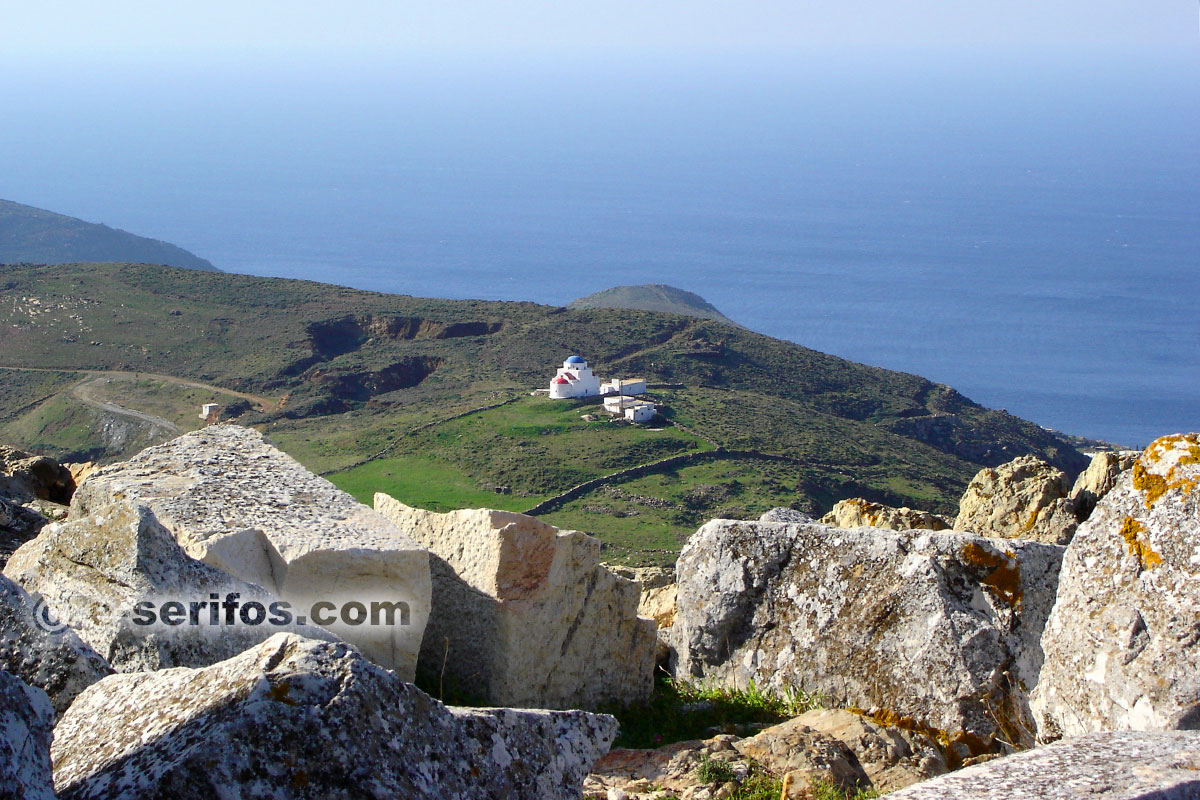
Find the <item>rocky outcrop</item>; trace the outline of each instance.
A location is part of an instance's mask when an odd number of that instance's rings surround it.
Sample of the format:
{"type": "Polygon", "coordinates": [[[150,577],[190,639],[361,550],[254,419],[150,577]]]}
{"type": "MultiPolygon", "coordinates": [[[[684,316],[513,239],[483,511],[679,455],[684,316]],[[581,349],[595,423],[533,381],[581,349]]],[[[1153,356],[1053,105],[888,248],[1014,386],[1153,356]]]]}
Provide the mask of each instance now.
{"type": "Polygon", "coordinates": [[[1077,513],[1080,519],[1088,519],[1099,500],[1115,486],[1117,479],[1121,473],[1132,468],[1141,452],[1137,451],[1121,451],[1119,452],[1101,452],[1094,455],[1087,469],[1080,473],[1072,488],[1071,497],[1075,503],[1077,513]]]}
{"type": "Polygon", "coordinates": [[[1054,598],[1062,547],[1018,540],[1004,542],[960,533],[894,532],[871,528],[844,530],[813,523],[788,524],[718,520],[706,524],[688,541],[678,561],[678,612],[670,639],[677,651],[676,676],[689,680],[779,690],[789,687],[822,693],[834,706],[870,708],[877,720],[928,732],[963,757],[1011,743],[1031,743],[1032,729],[1025,688],[1035,685],[1042,660],[1039,639],[1054,598]]]}
{"type": "Polygon", "coordinates": [[[360,648],[367,657],[411,680],[430,606],[429,558],[426,551],[378,515],[275,448],[257,431],[232,425],[214,425],[145,450],[127,462],[102,469],[85,480],[72,501],[72,515],[86,515],[121,498],[148,506],[189,555],[259,587],[303,610],[321,601],[341,610],[354,602],[369,607],[380,602],[400,611],[395,625],[353,625],[340,618],[325,627],[360,648]]]}
{"type": "Polygon", "coordinates": [[[63,517],[75,487],[75,482],[70,472],[49,457],[37,456],[6,446],[0,446],[0,568],[20,545],[34,537],[49,521],[63,517]]]}
{"type": "MultiPolygon", "coordinates": [[[[260,642],[280,629],[267,623],[266,611],[257,625],[244,624],[240,617],[223,620],[224,610],[217,608],[217,624],[211,624],[209,598],[237,597],[241,609],[255,601],[265,611],[278,599],[258,588],[188,556],[147,506],[120,502],[45,528],[37,538],[21,547],[9,561],[5,574],[44,602],[57,626],[68,626],[120,671],[144,671],[179,666],[202,666],[226,659],[260,642]],[[157,619],[166,619],[167,602],[180,604],[178,625],[153,622],[138,607],[150,610],[157,619]],[[193,603],[205,603],[199,613],[191,611],[193,603]]],[[[312,627],[311,635],[329,637],[325,632],[312,627]]]]}
{"type": "Polygon", "coordinates": [[[926,511],[914,510],[906,507],[896,508],[858,498],[851,498],[837,502],[831,511],[820,519],[821,523],[840,528],[875,527],[893,530],[903,530],[924,529],[937,531],[951,529],[951,522],[944,517],[926,511]]]}
{"type": "Polygon", "coordinates": [[[875,791],[886,793],[944,774],[948,768],[938,743],[925,734],[893,726],[882,725],[865,715],[843,710],[817,709],[806,712],[793,720],[765,731],[759,736],[766,736],[777,730],[802,727],[835,738],[852,751],[875,791]]]}
{"type": "Polygon", "coordinates": [[[68,504],[75,489],[75,482],[69,470],[63,467],[49,457],[32,455],[14,448],[0,445],[0,496],[21,502],[39,499],[62,505],[68,504]]]}
{"type": "Polygon", "coordinates": [[[41,598],[32,597],[8,578],[0,575],[0,669],[16,676],[26,683],[43,691],[49,696],[55,712],[61,714],[80,692],[112,671],[108,664],[72,631],[53,619],[41,598]]]}
{"type": "Polygon", "coordinates": [[[411,508],[382,493],[375,495],[375,508],[406,534],[430,550],[433,581],[433,607],[421,653],[420,670],[490,704],[557,708],[590,707],[609,702],[629,703],[647,698],[651,690],[655,639],[654,622],[638,617],[639,584],[613,574],[599,563],[599,541],[578,531],[562,531],[534,518],[517,513],[479,509],[442,514],[411,508]]]}
{"type": "Polygon", "coordinates": [[[205,800],[215,797],[259,797],[334,800],[369,797],[442,798],[576,798],[591,764],[606,751],[617,730],[614,718],[582,712],[518,712],[502,709],[449,709],[392,673],[373,665],[343,643],[319,643],[289,634],[280,634],[236,657],[204,669],[176,669],[112,676],[86,691],[58,724],[52,749],[57,789],[62,800],[167,798],[205,800]]]}
{"type": "Polygon", "coordinates": [[[758,763],[774,775],[790,776],[788,783],[802,788],[820,783],[835,787],[843,793],[854,794],[860,789],[870,788],[871,783],[854,753],[841,741],[795,720],[791,720],[761,732],[755,736],[735,742],[734,746],[739,752],[758,763]]]}
{"type": "Polygon", "coordinates": [[[54,713],[46,694],[4,671],[0,671],[0,797],[13,800],[54,800],[50,753],[54,713]]]}
{"type": "Polygon", "coordinates": [[[729,796],[732,790],[750,777],[753,768],[749,759],[735,748],[737,736],[723,734],[708,739],[677,742],[653,750],[631,749],[614,749],[597,761],[584,783],[584,797],[627,800],[656,800],[667,797],[677,797],[683,800],[729,796]],[[719,766],[715,769],[704,770],[705,764],[719,766]]]}
{"type": "Polygon", "coordinates": [[[1200,524],[1200,434],[1164,437],[1151,444],[1099,503],[1089,520],[1081,526],[1064,557],[1057,601],[1041,642],[1047,659],[1032,701],[1042,740],[1100,730],[1200,729],[1200,722],[1200,524]]]}
{"type": "Polygon", "coordinates": [[[991,537],[1024,539],[1064,545],[1069,542],[1079,521],[1076,506],[1070,495],[1071,486],[1065,473],[1053,466],[1033,456],[1023,456],[997,467],[983,469],[972,479],[960,502],[960,510],[953,529],[991,537]]]}
{"type": "Polygon", "coordinates": [[[1200,796],[1200,733],[1103,732],[1078,737],[970,767],[888,795],[889,800],[1077,800],[1084,797],[1099,800],[1193,800],[1200,796]]]}

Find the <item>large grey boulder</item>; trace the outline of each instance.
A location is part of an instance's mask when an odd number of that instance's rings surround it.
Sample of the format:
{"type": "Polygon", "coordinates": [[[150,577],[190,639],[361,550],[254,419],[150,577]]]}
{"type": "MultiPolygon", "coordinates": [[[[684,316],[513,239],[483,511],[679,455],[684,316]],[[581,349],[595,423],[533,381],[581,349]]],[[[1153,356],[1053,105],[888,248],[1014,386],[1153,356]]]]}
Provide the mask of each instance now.
{"type": "Polygon", "coordinates": [[[677,563],[678,609],[671,639],[677,651],[676,675],[689,680],[744,687],[750,684],[777,691],[793,688],[822,693],[833,706],[869,708],[878,721],[897,722],[959,746],[960,756],[1033,741],[1025,688],[1035,685],[1042,660],[1039,639],[1053,600],[1062,547],[1018,540],[1000,541],[961,533],[895,532],[872,528],[844,530],[813,523],[792,524],[715,520],[702,527],[686,544],[677,563]]]}
{"type": "Polygon", "coordinates": [[[930,512],[903,507],[897,508],[859,498],[850,498],[837,502],[831,511],[820,519],[821,523],[841,528],[876,527],[894,530],[926,529],[931,530],[950,530],[952,526],[950,521],[944,517],[930,512]]]}
{"type": "Polygon", "coordinates": [[[48,695],[56,713],[61,714],[81,691],[112,672],[105,660],[71,630],[57,621],[41,598],[34,598],[7,577],[0,575],[0,669],[19,677],[24,682],[40,689],[48,695]]]}
{"type": "Polygon", "coordinates": [[[639,585],[600,566],[598,540],[577,531],[562,531],[533,517],[511,512],[477,509],[438,513],[411,508],[381,492],[374,497],[377,510],[432,553],[433,607],[421,653],[419,671],[490,704],[550,708],[593,707],[609,702],[628,703],[646,699],[652,690],[655,646],[655,622],[638,616],[639,585]]]}
{"type": "Polygon", "coordinates": [[[389,522],[271,445],[258,431],[231,425],[214,425],[145,450],[129,461],[102,469],[85,479],[72,500],[72,515],[86,515],[118,498],[147,505],[189,555],[255,585],[303,610],[321,602],[343,611],[354,602],[369,607],[382,603],[403,611],[400,625],[355,624],[340,617],[326,626],[327,615],[318,620],[333,632],[360,648],[368,658],[412,680],[430,605],[429,557],[426,551],[389,522]]]}
{"type": "Polygon", "coordinates": [[[203,669],[182,668],[111,676],[83,693],[56,727],[53,751],[56,784],[61,800],[151,799],[202,800],[219,797],[333,800],[367,798],[443,799],[448,798],[578,798],[582,783],[593,762],[607,750],[617,730],[614,718],[582,712],[518,712],[501,709],[449,709],[389,671],[370,663],[344,643],[321,643],[288,634],[279,634],[237,657],[203,669]]]}
{"type": "Polygon", "coordinates": [[[888,800],[1124,800],[1195,800],[1200,797],[1200,733],[1101,732],[1070,739],[969,767],[888,795],[888,800]]]}
{"type": "Polygon", "coordinates": [[[1032,702],[1042,740],[1100,730],[1200,729],[1200,490],[1200,434],[1157,439],[1100,501],[1088,521],[1081,526],[1064,557],[1057,599],[1042,640],[1046,661],[1032,702]]]}
{"type": "Polygon", "coordinates": [[[51,704],[44,692],[32,687],[5,671],[0,671],[0,797],[4,800],[54,800],[50,753],[54,714],[51,704]]]}
{"type": "MultiPolygon", "coordinates": [[[[22,546],[10,559],[4,574],[43,601],[56,623],[69,627],[119,671],[130,672],[181,666],[202,666],[226,659],[264,640],[280,629],[268,623],[269,613],[256,624],[244,624],[239,615],[226,620],[223,608],[218,608],[216,624],[212,624],[209,604],[236,597],[240,610],[253,601],[268,610],[277,599],[265,591],[188,556],[146,505],[117,502],[66,522],[49,525],[35,539],[22,546]],[[182,604],[178,624],[159,623],[160,614],[170,602],[182,604]],[[192,603],[205,604],[191,621],[192,603]],[[154,622],[138,607],[154,613],[154,622]]],[[[314,637],[332,638],[326,632],[308,625],[314,637]]]]}
{"type": "Polygon", "coordinates": [[[973,478],[960,501],[960,511],[953,529],[988,537],[1024,539],[1064,545],[1070,541],[1079,520],[1067,475],[1057,468],[1033,456],[1023,456],[994,468],[984,468],[973,478]]]}

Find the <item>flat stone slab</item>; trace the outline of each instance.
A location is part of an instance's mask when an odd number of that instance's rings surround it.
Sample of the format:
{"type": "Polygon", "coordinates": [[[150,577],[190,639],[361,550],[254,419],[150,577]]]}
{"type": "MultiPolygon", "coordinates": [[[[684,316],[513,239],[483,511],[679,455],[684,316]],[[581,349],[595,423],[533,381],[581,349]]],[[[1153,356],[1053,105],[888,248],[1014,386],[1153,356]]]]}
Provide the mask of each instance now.
{"type": "Polygon", "coordinates": [[[1126,731],[1088,734],[974,766],[889,794],[889,800],[1115,800],[1194,800],[1200,797],[1200,732],[1134,732],[1126,731]]]}

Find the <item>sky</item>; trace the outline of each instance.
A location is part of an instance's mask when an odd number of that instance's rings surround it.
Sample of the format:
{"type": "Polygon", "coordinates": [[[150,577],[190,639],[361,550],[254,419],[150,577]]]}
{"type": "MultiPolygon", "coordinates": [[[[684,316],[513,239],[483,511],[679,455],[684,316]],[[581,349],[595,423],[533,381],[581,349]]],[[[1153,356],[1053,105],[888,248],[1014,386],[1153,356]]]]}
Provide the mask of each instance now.
{"type": "Polygon", "coordinates": [[[193,3],[166,3],[161,0],[0,0],[0,51],[11,55],[82,59],[141,54],[176,57],[199,53],[235,55],[277,51],[317,55],[346,52],[607,51],[630,49],[663,52],[784,50],[815,47],[1104,48],[1150,49],[1200,47],[1197,0],[745,0],[347,0],[209,0],[193,3]]]}

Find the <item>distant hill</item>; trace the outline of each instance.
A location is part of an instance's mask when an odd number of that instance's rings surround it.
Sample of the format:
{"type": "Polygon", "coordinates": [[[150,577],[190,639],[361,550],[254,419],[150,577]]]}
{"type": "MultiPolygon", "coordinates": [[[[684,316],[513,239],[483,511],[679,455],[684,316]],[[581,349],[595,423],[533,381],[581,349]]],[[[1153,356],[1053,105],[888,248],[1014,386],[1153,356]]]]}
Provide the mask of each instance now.
{"type": "Polygon", "coordinates": [[[614,308],[674,313],[736,324],[703,298],[694,293],[664,284],[645,284],[639,285],[620,286],[604,290],[573,301],[567,307],[575,309],[614,308]]]}
{"type": "Polygon", "coordinates": [[[548,522],[601,535],[608,559],[669,564],[690,533],[710,518],[753,519],[771,507],[788,506],[819,515],[847,496],[953,514],[966,486],[979,469],[1033,453],[1074,475],[1089,463],[1071,445],[1030,422],[979,406],[950,388],[912,375],[862,365],[713,320],[643,310],[558,308],[527,303],[414,298],[309,282],[152,266],[94,264],[0,266],[0,441],[74,461],[120,458],[147,444],[200,426],[200,404],[221,403],[221,418],[257,426],[299,461],[368,503],[378,490],[425,509],[485,507],[540,512],[548,522]],[[581,354],[602,378],[644,377],[662,417],[649,427],[610,420],[597,400],[557,401],[540,394],[569,354],[581,354]]]}
{"type": "Polygon", "coordinates": [[[61,264],[85,261],[100,262],[132,262],[173,266],[201,270],[218,271],[210,262],[172,244],[139,236],[125,231],[5,200],[0,200],[0,264],[30,263],[43,264],[61,264]]]}

